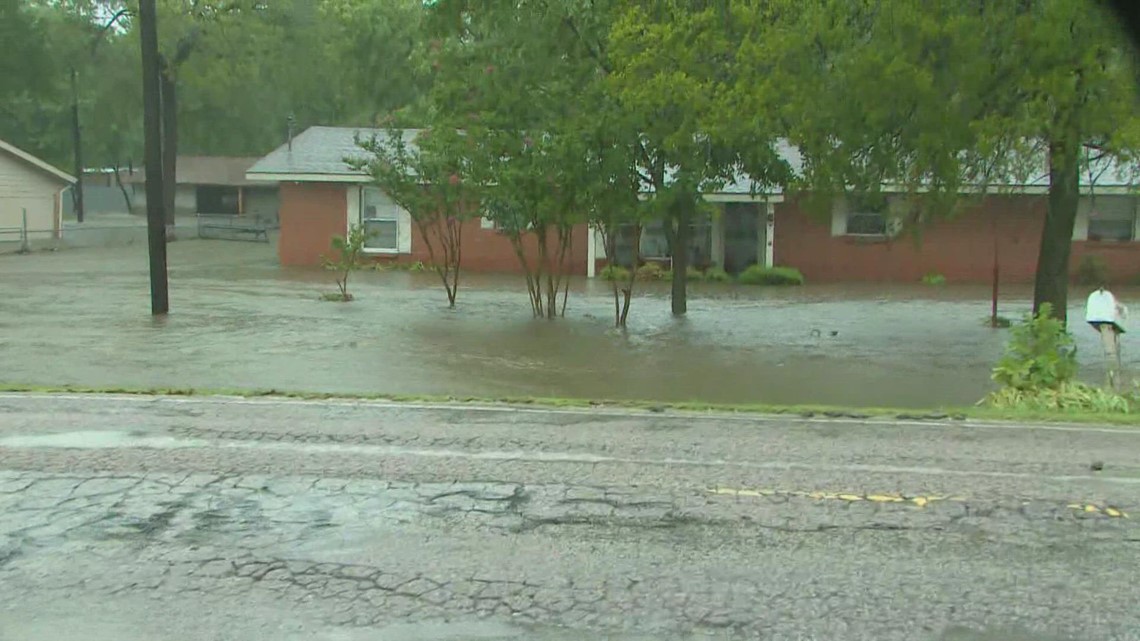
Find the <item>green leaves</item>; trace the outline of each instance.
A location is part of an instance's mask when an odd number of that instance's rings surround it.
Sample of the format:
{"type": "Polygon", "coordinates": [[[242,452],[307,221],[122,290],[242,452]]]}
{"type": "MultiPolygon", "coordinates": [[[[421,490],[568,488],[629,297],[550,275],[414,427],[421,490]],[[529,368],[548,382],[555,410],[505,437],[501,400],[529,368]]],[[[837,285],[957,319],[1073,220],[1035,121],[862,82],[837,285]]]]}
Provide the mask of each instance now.
{"type": "Polygon", "coordinates": [[[1006,351],[993,370],[992,379],[1003,387],[1023,391],[1032,391],[1059,388],[1073,379],[1077,371],[1076,350],[1072,337],[1067,331],[1063,322],[1053,317],[1050,303],[1044,303],[1036,315],[1028,314],[1022,322],[1010,329],[1011,337],[1006,347],[1006,351]]]}

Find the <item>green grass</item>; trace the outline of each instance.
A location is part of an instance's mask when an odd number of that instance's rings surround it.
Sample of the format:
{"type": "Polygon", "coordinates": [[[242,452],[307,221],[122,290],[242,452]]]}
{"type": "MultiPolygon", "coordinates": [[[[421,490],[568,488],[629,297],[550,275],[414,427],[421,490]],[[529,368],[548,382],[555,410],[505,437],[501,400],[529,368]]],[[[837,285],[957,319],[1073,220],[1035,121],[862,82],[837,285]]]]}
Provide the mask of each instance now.
{"type": "Polygon", "coordinates": [[[636,410],[742,414],[836,418],[868,418],[954,422],[968,419],[977,420],[1034,423],[1064,423],[1134,425],[1140,426],[1140,414],[1129,414],[1075,411],[1065,412],[984,407],[956,407],[929,409],[843,407],[819,405],[726,404],[697,401],[667,402],[654,401],[549,397],[520,397],[514,396],[492,397],[433,395],[366,394],[242,389],[97,387],[70,385],[53,386],[0,383],[0,392],[49,394],[56,393],[185,396],[259,397],[314,400],[368,400],[415,403],[441,403],[552,408],[612,408],[636,410]]]}
{"type": "Polygon", "coordinates": [[[798,269],[787,267],[765,267],[761,265],[752,265],[743,271],[738,277],[737,281],[742,284],[751,285],[804,285],[804,277],[798,269]]]}

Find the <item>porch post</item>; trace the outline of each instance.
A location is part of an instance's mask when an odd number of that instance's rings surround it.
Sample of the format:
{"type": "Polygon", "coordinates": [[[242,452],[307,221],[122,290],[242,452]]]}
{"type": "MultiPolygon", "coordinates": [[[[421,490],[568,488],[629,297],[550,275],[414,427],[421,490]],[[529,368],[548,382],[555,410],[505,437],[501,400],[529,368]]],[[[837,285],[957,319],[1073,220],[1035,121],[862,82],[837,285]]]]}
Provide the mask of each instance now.
{"type": "Polygon", "coordinates": [[[762,248],[764,257],[764,263],[765,267],[772,267],[774,263],[774,233],[775,203],[767,200],[766,204],[764,247],[762,248]]]}
{"type": "Polygon", "coordinates": [[[711,223],[711,261],[713,265],[722,269],[724,268],[725,248],[725,226],[724,221],[725,207],[723,203],[717,203],[719,208],[719,215],[713,215],[711,223]]]}
{"type": "Polygon", "coordinates": [[[591,225],[587,224],[587,257],[586,274],[588,278],[594,278],[596,274],[596,257],[597,253],[596,240],[596,229],[591,225]]]}

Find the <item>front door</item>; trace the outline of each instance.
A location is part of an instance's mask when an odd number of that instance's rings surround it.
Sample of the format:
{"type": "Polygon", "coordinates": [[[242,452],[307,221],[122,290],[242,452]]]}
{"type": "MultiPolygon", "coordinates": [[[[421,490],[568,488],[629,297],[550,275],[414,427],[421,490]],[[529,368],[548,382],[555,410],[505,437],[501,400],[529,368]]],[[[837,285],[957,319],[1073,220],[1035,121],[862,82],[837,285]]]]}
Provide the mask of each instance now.
{"type": "Polygon", "coordinates": [[[764,246],[764,232],[766,226],[761,225],[760,204],[754,202],[730,203],[724,205],[724,270],[731,274],[738,274],[751,265],[760,262],[760,248],[764,246]]]}

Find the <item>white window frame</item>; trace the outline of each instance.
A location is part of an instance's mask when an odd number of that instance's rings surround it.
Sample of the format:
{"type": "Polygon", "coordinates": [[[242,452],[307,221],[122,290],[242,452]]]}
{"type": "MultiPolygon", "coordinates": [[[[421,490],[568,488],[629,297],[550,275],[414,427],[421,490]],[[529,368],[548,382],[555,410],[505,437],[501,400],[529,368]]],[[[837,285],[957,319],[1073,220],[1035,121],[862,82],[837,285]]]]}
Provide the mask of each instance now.
{"type": "MultiPolygon", "coordinates": [[[[1131,196],[1127,197],[1131,208],[1131,228],[1130,237],[1126,239],[1103,239],[1094,237],[1093,228],[1094,223],[1105,218],[1093,215],[1097,209],[1096,200],[1100,199],[1121,198],[1117,196],[1100,196],[1094,198],[1082,197],[1082,201],[1088,200],[1082,203],[1081,209],[1085,212],[1087,217],[1085,234],[1085,239],[1093,242],[1114,243],[1124,243],[1137,242],[1140,225],[1140,217],[1137,212],[1137,198],[1131,196]]],[[[1127,221],[1126,217],[1112,220],[1127,221]]]]}
{"type": "Polygon", "coordinates": [[[880,211],[856,211],[851,208],[851,201],[846,198],[838,198],[833,205],[832,216],[831,235],[835,237],[844,237],[868,239],[885,239],[892,238],[900,232],[900,220],[891,213],[896,203],[893,196],[887,196],[887,201],[880,211]],[[883,220],[883,233],[853,233],[849,231],[851,217],[860,215],[879,215],[883,220]]]}
{"type": "Polygon", "coordinates": [[[396,225],[395,246],[391,247],[369,247],[366,238],[364,253],[370,255],[394,255],[411,252],[403,247],[403,238],[409,230],[405,229],[406,222],[404,212],[395,203],[387,202],[383,211],[378,211],[376,216],[365,216],[365,204],[368,199],[367,194],[372,193],[379,194],[382,200],[389,200],[380,188],[371,186],[361,186],[357,192],[355,221],[362,226],[368,221],[383,222],[392,222],[396,225]]]}

